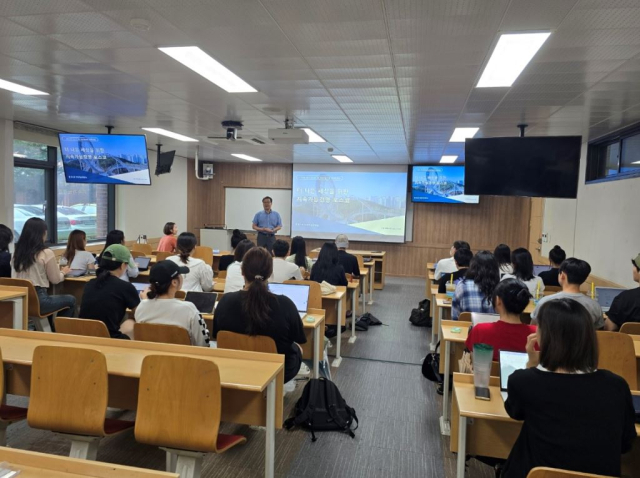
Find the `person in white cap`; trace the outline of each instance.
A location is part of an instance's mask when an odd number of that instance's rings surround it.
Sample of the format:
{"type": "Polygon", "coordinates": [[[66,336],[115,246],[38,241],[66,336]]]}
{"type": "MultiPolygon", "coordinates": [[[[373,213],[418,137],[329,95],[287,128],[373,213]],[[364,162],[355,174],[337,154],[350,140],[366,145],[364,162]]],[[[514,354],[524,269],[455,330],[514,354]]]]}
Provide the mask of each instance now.
{"type": "Polygon", "coordinates": [[[339,234],[336,238],[335,243],[338,249],[338,261],[343,267],[346,273],[351,275],[357,279],[360,275],[360,268],[356,256],[349,253],[345,250],[349,247],[349,242],[348,237],[344,234],[339,234]]]}

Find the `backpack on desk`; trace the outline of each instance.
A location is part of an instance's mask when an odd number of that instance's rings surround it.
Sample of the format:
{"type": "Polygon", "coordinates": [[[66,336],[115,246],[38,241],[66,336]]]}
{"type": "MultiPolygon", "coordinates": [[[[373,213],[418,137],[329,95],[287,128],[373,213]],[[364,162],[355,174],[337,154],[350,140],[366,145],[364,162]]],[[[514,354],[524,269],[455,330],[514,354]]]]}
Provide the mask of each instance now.
{"type": "Polygon", "coordinates": [[[301,426],[311,431],[312,441],[316,441],[315,431],[340,431],[348,433],[352,438],[356,437],[350,425],[355,421],[357,430],[358,422],[355,410],[348,406],[334,383],[323,378],[309,380],[303,391],[301,398],[297,402],[291,417],[284,422],[284,427],[289,430],[295,426],[301,426]]]}

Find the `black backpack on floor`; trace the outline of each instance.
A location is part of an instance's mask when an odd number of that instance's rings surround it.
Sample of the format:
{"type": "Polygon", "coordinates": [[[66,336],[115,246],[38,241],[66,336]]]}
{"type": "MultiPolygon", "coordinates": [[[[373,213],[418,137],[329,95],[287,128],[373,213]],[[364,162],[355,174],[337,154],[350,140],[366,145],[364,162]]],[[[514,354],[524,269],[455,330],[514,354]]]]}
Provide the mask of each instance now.
{"type": "Polygon", "coordinates": [[[348,433],[352,438],[356,437],[350,425],[355,421],[357,430],[358,421],[355,410],[348,406],[334,383],[323,378],[309,380],[303,391],[301,398],[297,402],[291,417],[284,422],[284,427],[289,430],[295,426],[300,426],[311,431],[313,442],[317,440],[314,432],[323,431],[340,431],[348,433]]]}
{"type": "Polygon", "coordinates": [[[420,327],[432,327],[432,319],[430,316],[430,301],[427,299],[423,299],[419,304],[418,309],[412,309],[411,314],[409,320],[412,325],[420,327]]]}

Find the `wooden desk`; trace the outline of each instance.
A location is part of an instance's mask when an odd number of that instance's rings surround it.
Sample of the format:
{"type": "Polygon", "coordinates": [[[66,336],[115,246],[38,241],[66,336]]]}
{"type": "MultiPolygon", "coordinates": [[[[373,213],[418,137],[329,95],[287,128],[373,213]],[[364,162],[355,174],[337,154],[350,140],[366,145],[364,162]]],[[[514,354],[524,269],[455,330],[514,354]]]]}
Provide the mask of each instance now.
{"type": "Polygon", "coordinates": [[[368,285],[369,295],[367,304],[372,305],[373,305],[374,276],[375,272],[374,270],[375,262],[373,261],[363,262],[364,267],[367,269],[368,285]]]}
{"type": "Polygon", "coordinates": [[[365,267],[360,270],[360,280],[361,284],[362,304],[362,314],[366,313],[367,293],[369,282],[369,270],[365,267]]]}
{"type": "Polygon", "coordinates": [[[435,271],[428,270],[428,275],[427,275],[429,280],[433,282],[435,282],[436,281],[435,276],[435,271]]]}
{"type": "MultiPolygon", "coordinates": [[[[369,279],[370,281],[370,305],[372,304],[371,300],[373,289],[380,290],[384,289],[386,274],[386,251],[372,251],[347,249],[348,253],[364,257],[371,259],[363,264],[367,267],[371,267],[371,271],[369,279]]],[[[312,251],[315,252],[319,252],[321,248],[317,248],[312,251]]]]}
{"type": "Polygon", "coordinates": [[[348,340],[349,343],[353,343],[357,340],[355,326],[357,314],[357,307],[358,303],[357,296],[357,292],[360,286],[360,282],[358,280],[354,280],[349,282],[347,286],[347,290],[351,292],[351,310],[352,314],[351,319],[351,334],[348,340]]]}
{"type": "Polygon", "coordinates": [[[346,305],[347,287],[343,286],[336,286],[337,291],[331,295],[322,295],[322,304],[325,311],[325,323],[328,325],[336,325],[337,329],[336,342],[336,355],[331,365],[334,367],[339,367],[342,361],[341,352],[341,326],[346,324],[346,305]]]}
{"type": "Polygon", "coordinates": [[[40,345],[61,346],[96,349],[105,355],[109,377],[109,405],[116,408],[135,410],[137,406],[138,387],[142,362],[145,356],[155,354],[185,356],[214,362],[219,367],[222,396],[222,409],[221,420],[241,424],[266,426],[265,465],[265,476],[274,477],[275,428],[281,428],[283,419],[283,401],[284,357],[280,355],[146,342],[133,341],[4,329],[0,329],[0,346],[5,364],[13,365],[6,373],[7,383],[6,393],[23,396],[30,396],[31,366],[35,348],[40,345]]]}
{"type": "Polygon", "coordinates": [[[427,269],[433,271],[435,271],[437,264],[438,263],[427,263],[427,269]]]}
{"type": "Polygon", "coordinates": [[[447,318],[445,318],[445,314],[451,315],[452,301],[451,297],[450,297],[445,294],[437,294],[434,296],[435,312],[432,318],[432,339],[432,351],[434,351],[439,339],[440,327],[440,323],[447,318]]]}
{"type": "Polygon", "coordinates": [[[638,386],[640,387],[640,335],[631,335],[632,338],[634,342],[635,354],[636,355],[637,367],[638,386]]]}
{"type": "Polygon", "coordinates": [[[438,294],[438,286],[431,284],[430,281],[427,281],[427,289],[429,292],[428,296],[430,301],[430,308],[431,306],[430,314],[432,318],[431,337],[430,347],[430,351],[435,351],[437,345],[439,332],[439,327],[437,327],[438,321],[437,317],[438,313],[438,310],[436,302],[436,297],[438,294]]]}
{"type": "Polygon", "coordinates": [[[450,435],[449,404],[450,404],[449,389],[450,384],[452,344],[460,343],[464,344],[468,336],[469,329],[471,322],[445,320],[440,322],[441,334],[441,341],[444,342],[444,352],[441,353],[441,359],[444,358],[443,408],[442,416],[440,418],[441,435],[450,435]],[[460,328],[460,332],[454,333],[452,330],[456,327],[460,328]]]}
{"type": "Polygon", "coordinates": [[[6,462],[14,468],[21,471],[19,478],[120,478],[124,477],[131,478],[179,478],[179,474],[136,468],[128,466],[72,458],[46,454],[29,451],[0,447],[0,462],[6,462]]]}
{"type": "Polygon", "coordinates": [[[28,289],[24,287],[4,286],[0,286],[0,302],[5,303],[12,308],[11,323],[13,329],[27,330],[28,326],[28,289]]]}

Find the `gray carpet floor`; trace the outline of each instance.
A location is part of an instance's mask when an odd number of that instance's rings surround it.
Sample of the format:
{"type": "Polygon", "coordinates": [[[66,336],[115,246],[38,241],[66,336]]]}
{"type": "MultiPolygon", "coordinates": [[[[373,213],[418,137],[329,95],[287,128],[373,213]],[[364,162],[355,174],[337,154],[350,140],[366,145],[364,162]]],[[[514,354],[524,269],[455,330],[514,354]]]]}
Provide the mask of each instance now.
{"type": "MultiPolygon", "coordinates": [[[[302,430],[276,432],[276,476],[295,478],[365,477],[450,478],[455,477],[455,456],[449,452],[449,439],[440,435],[438,423],[443,404],[432,383],[422,377],[420,367],[428,348],[430,329],[412,327],[408,321],[411,309],[424,297],[424,279],[388,277],[384,290],[374,292],[375,304],[367,309],[386,324],[358,334],[357,342],[349,344],[347,331],[341,341],[343,360],[340,367],[331,369],[332,377],[348,404],[356,410],[360,423],[355,439],[333,432],[318,434],[318,440],[312,444],[309,433],[302,430]]],[[[264,467],[264,431],[234,424],[223,424],[220,432],[244,434],[248,439],[247,443],[221,455],[210,455],[205,459],[202,476],[207,478],[230,477],[262,477],[264,467]]],[[[165,464],[164,451],[136,443],[132,432],[102,440],[98,454],[98,461],[162,470],[165,464]]],[[[70,444],[67,440],[49,432],[32,429],[23,421],[8,428],[8,443],[11,447],[67,456],[70,444]]],[[[488,467],[470,459],[468,477],[492,478],[494,472],[488,467]]],[[[295,391],[285,396],[285,416],[289,415],[305,384],[300,382],[295,391]]],[[[8,404],[27,406],[27,399],[9,396],[8,404]]],[[[134,419],[133,413],[121,414],[110,412],[113,417],[134,419]]],[[[329,353],[335,353],[335,338],[329,353]]]]}

